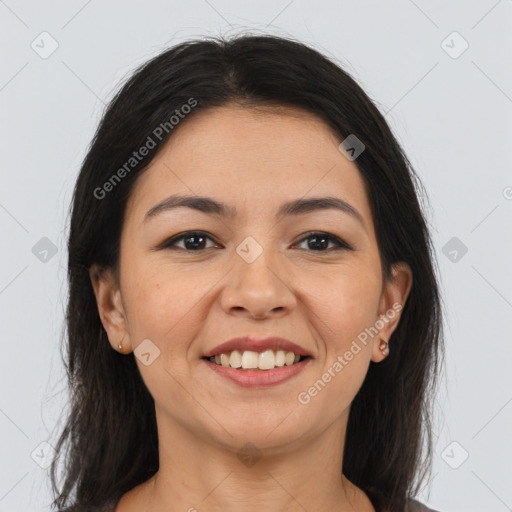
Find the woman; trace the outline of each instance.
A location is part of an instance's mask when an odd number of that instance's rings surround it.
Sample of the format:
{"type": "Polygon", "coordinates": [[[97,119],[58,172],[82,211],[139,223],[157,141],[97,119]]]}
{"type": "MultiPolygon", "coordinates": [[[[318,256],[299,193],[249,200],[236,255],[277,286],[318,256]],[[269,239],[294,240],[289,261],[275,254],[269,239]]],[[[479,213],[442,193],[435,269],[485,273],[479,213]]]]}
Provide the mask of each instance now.
{"type": "Polygon", "coordinates": [[[69,240],[69,300],[67,310],[67,361],[72,404],[51,471],[56,507],[74,511],[323,511],[397,512],[429,509],[413,499],[431,464],[431,398],[440,366],[442,330],[440,301],[429,233],[416,194],[417,177],[381,114],[354,80],[335,63],[299,42],[271,36],[241,36],[231,39],[194,40],[170,48],[138,69],[109,104],[82,167],[74,192],[69,240]],[[58,459],[65,458],[64,482],[59,490],[56,476],[58,459]]]}

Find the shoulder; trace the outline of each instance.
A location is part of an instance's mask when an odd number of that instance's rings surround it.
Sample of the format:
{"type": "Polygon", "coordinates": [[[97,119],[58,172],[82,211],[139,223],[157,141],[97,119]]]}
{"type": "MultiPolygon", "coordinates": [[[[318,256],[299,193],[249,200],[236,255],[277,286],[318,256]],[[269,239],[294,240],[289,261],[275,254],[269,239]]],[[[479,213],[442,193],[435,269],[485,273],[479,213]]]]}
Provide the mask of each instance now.
{"type": "Polygon", "coordinates": [[[409,499],[406,506],[406,512],[439,512],[439,511],[429,508],[415,499],[409,499]]]}

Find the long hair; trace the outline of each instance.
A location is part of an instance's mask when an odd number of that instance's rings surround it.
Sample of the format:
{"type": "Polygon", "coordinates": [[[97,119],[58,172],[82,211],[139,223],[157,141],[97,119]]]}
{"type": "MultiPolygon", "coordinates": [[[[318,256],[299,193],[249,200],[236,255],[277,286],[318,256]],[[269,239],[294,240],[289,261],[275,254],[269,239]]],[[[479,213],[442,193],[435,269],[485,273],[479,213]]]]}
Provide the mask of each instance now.
{"type": "Polygon", "coordinates": [[[77,512],[108,504],[156,473],[159,465],[154,401],[141,378],[133,354],[123,356],[111,348],[100,318],[88,271],[93,264],[117,270],[125,206],[136,181],[173,132],[172,116],[194,116],[203,109],[235,103],[249,108],[266,105],[299,107],[317,115],[343,139],[354,134],[366,147],[354,162],[362,176],[371,207],[384,279],[389,279],[392,263],[405,260],[413,272],[413,284],[400,321],[390,340],[392,352],[382,363],[371,363],[365,379],[352,404],[348,422],[342,470],[345,476],[369,496],[376,509],[403,512],[407,500],[415,495],[431,467],[433,399],[442,360],[442,310],[430,232],[418,199],[421,182],[377,107],[354,79],[335,62],[315,50],[290,38],[245,34],[228,39],[216,37],[187,41],[167,49],[138,68],[127,80],[107,107],[82,165],[73,194],[68,245],[69,294],[66,312],[65,361],[71,404],[56,447],[57,453],[50,470],[55,507],[70,506],[77,512]],[[58,462],[63,460],[64,476],[59,489],[57,471],[58,462]],[[133,152],[144,146],[150,150],[143,156],[133,152]]]}

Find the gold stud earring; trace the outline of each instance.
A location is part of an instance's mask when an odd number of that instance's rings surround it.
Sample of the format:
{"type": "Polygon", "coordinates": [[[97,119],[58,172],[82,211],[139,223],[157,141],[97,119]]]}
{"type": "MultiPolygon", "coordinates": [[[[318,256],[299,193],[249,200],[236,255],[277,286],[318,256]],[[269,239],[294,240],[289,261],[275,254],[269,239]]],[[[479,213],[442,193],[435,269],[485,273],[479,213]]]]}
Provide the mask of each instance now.
{"type": "Polygon", "coordinates": [[[121,351],[122,351],[122,345],[121,343],[124,339],[124,335],[123,337],[119,343],[118,344],[118,350],[121,351]]]}
{"type": "Polygon", "coordinates": [[[385,357],[389,355],[389,349],[388,342],[387,342],[383,340],[379,347],[384,356],[385,357]]]}

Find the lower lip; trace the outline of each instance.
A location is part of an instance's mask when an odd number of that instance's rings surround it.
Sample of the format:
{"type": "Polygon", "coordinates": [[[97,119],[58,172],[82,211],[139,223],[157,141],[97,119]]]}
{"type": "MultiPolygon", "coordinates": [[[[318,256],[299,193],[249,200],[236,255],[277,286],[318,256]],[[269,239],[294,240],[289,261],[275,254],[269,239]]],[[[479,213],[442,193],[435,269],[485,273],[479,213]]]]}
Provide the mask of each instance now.
{"type": "Polygon", "coordinates": [[[221,366],[204,359],[203,360],[209,367],[219,375],[230,380],[243,387],[265,387],[279,384],[291,378],[301,372],[311,360],[310,356],[302,361],[293,365],[280,367],[270,370],[243,370],[221,366]]]}

